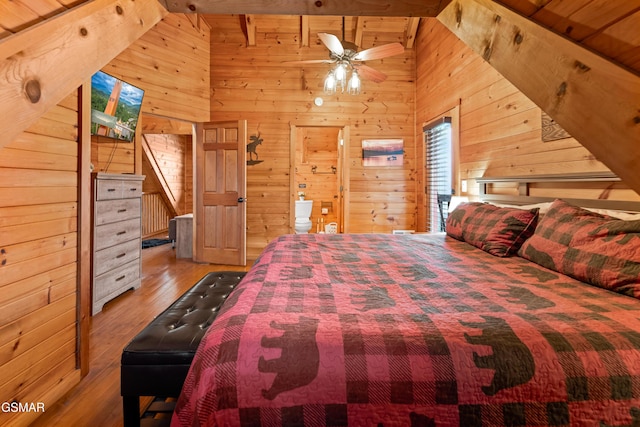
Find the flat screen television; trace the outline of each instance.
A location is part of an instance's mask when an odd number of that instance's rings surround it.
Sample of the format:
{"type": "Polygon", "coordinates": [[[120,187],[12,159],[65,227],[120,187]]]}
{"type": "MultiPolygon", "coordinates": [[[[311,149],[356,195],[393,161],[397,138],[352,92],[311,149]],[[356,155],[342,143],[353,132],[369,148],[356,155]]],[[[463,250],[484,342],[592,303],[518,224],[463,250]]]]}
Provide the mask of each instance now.
{"type": "Polygon", "coordinates": [[[91,134],[99,135],[129,142],[133,141],[140,113],[144,91],[141,89],[101,71],[99,71],[92,76],[91,83],[91,134]]]}

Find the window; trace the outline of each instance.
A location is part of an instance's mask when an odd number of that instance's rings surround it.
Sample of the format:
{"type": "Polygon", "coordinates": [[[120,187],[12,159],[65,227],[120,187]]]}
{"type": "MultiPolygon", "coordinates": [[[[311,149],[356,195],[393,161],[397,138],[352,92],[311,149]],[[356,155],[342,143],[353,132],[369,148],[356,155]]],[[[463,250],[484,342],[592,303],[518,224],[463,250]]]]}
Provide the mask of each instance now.
{"type": "Polygon", "coordinates": [[[444,232],[448,206],[453,190],[453,149],[451,117],[444,117],[423,127],[425,142],[426,193],[427,207],[427,218],[426,231],[431,232],[444,232]]]}

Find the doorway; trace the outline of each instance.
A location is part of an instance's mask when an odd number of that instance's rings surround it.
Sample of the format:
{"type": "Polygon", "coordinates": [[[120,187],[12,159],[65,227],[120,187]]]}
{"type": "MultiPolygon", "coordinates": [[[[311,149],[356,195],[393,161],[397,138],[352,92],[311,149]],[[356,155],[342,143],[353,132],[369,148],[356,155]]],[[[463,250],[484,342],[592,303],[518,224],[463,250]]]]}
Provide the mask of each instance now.
{"type": "Polygon", "coordinates": [[[345,232],[348,228],[346,209],[348,196],[347,186],[348,180],[348,168],[345,167],[349,144],[349,127],[333,126],[298,126],[292,125],[290,142],[291,146],[290,177],[291,207],[290,226],[293,233],[295,218],[295,202],[302,194],[306,200],[313,200],[313,206],[311,216],[312,226],[310,233],[324,232],[326,225],[336,223],[336,232],[341,233],[345,232]]]}

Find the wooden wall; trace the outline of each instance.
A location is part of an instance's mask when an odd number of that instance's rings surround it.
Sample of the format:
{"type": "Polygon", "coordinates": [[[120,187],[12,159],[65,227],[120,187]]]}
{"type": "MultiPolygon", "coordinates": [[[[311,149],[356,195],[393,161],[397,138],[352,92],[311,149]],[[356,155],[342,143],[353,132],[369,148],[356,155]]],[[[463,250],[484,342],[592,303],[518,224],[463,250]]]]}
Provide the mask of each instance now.
{"type": "MultiPolygon", "coordinates": [[[[47,408],[80,380],[80,371],[76,368],[78,275],[78,142],[78,96],[74,93],[41,117],[37,123],[12,142],[0,149],[0,372],[0,402],[43,402],[47,408]]],[[[41,413],[12,413],[1,411],[0,424],[26,425],[41,413]]]]}
{"type": "Polygon", "coordinates": [[[143,113],[189,121],[205,121],[209,119],[209,29],[206,23],[199,15],[169,14],[152,29],[145,34],[103,68],[104,71],[145,90],[142,108],[143,113]]]}
{"type": "MultiPolygon", "coordinates": [[[[414,105],[415,55],[413,50],[407,50],[403,55],[367,63],[390,76],[385,82],[378,84],[364,80],[362,94],[355,96],[345,94],[323,95],[323,81],[329,67],[317,66],[282,65],[282,61],[327,58],[328,52],[316,37],[318,32],[335,32],[335,28],[340,28],[339,17],[310,17],[310,47],[301,47],[299,16],[270,16],[266,19],[254,19],[256,27],[256,46],[246,47],[246,39],[241,29],[238,16],[211,16],[206,18],[211,26],[211,119],[215,121],[248,119],[248,135],[260,133],[263,143],[257,149],[263,163],[247,166],[247,237],[248,259],[255,258],[269,241],[278,236],[290,232],[291,203],[298,190],[290,188],[290,126],[349,126],[350,138],[346,164],[351,178],[345,186],[350,198],[349,232],[390,232],[395,228],[415,228],[414,105]],[[406,161],[403,166],[395,168],[362,168],[361,142],[363,138],[401,138],[405,140],[406,161]],[[319,107],[312,102],[316,96],[324,97],[324,104],[319,107]]],[[[375,37],[364,35],[363,48],[394,42],[403,42],[407,19],[395,18],[402,29],[393,37],[375,37]]],[[[371,29],[378,25],[372,18],[363,24],[371,29]]],[[[347,28],[351,28],[351,18],[347,18],[347,28]]]]}
{"type": "MultiPolygon", "coordinates": [[[[88,183],[79,183],[78,176],[88,176],[89,160],[86,173],[79,171],[79,127],[78,97],[75,93],[46,113],[29,129],[0,149],[0,372],[0,401],[45,402],[45,407],[51,405],[80,380],[81,374],[78,364],[78,321],[79,253],[89,254],[76,243],[84,238],[78,232],[80,214],[78,203],[81,190],[90,198],[88,183]]],[[[103,69],[146,90],[143,110],[150,114],[164,114],[190,121],[205,120],[209,117],[209,33],[206,23],[181,15],[170,15],[103,69]],[[175,53],[168,55],[168,49],[175,53]]],[[[100,141],[93,139],[91,160],[98,171],[109,162],[108,172],[130,173],[140,167],[140,152],[135,150],[139,143],[119,143],[113,152],[113,140],[100,141]]],[[[0,412],[0,424],[28,425],[39,413],[35,412],[18,414],[0,412]]]]}
{"type": "Polygon", "coordinates": [[[95,172],[121,173],[119,174],[127,173],[132,174],[136,171],[135,167],[136,151],[138,144],[135,142],[128,142],[102,136],[91,135],[91,162],[95,172]]]}
{"type": "MultiPolygon", "coordinates": [[[[144,95],[139,129],[145,126],[145,117],[156,116],[183,120],[188,122],[207,121],[209,117],[209,94],[210,90],[209,71],[209,27],[199,15],[170,14],[128,48],[101,69],[110,74],[144,90],[144,95]]],[[[141,173],[140,131],[138,130],[135,143],[117,142],[108,138],[92,138],[92,162],[96,171],[107,171],[111,173],[141,173]]]]}
{"type": "MultiPolygon", "coordinates": [[[[455,186],[460,189],[460,180],[467,180],[468,194],[472,199],[479,194],[475,178],[483,176],[520,176],[543,174],[559,174],[590,171],[604,171],[609,170],[572,137],[548,142],[542,142],[541,121],[542,111],[486,62],[435,19],[423,19],[416,42],[418,60],[416,92],[416,138],[420,146],[417,159],[420,171],[424,166],[422,126],[458,105],[460,113],[459,146],[459,178],[455,186]]],[[[425,224],[425,200],[419,191],[419,224],[425,224]]],[[[630,190],[625,194],[630,200],[638,196],[630,190]]],[[[424,178],[421,173],[419,188],[424,188],[424,178]]],[[[570,193],[563,193],[566,198],[570,193]]]]}
{"type": "Polygon", "coordinates": [[[163,185],[159,182],[160,178],[167,189],[168,196],[176,211],[176,215],[181,215],[192,212],[193,206],[193,165],[191,136],[170,134],[146,134],[144,135],[153,155],[155,163],[160,169],[161,177],[157,175],[150,165],[143,165],[143,172],[147,177],[143,185],[143,192],[163,192],[163,185]]]}

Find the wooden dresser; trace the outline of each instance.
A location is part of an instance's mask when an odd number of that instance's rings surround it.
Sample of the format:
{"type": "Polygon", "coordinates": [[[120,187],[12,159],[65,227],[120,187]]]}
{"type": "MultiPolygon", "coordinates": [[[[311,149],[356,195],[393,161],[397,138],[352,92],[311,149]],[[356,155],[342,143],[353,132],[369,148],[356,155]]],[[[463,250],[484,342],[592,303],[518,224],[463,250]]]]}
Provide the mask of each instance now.
{"type": "Polygon", "coordinates": [[[142,182],[145,176],[135,175],[99,173],[93,173],[92,252],[92,314],[100,313],[105,303],[129,289],[136,289],[140,287],[141,269],[141,208],[142,182]]]}

